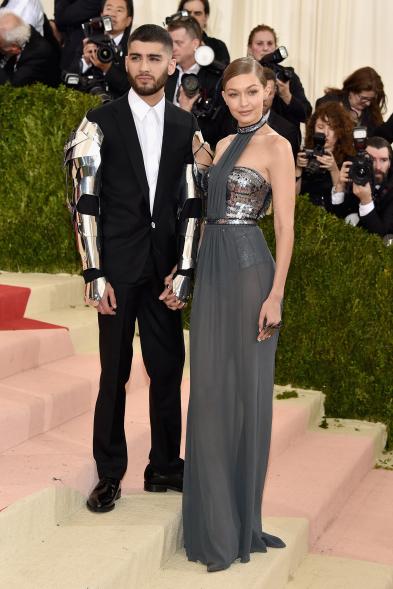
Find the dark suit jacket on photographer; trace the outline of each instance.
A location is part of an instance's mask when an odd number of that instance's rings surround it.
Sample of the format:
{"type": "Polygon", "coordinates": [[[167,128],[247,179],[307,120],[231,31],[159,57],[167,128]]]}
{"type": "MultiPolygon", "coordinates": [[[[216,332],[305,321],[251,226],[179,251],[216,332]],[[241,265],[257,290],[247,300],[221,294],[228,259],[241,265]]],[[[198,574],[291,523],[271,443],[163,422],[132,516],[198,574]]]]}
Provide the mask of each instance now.
{"type": "Polygon", "coordinates": [[[300,79],[294,71],[291,80],[290,78],[289,87],[292,97],[290,103],[287,105],[277,93],[274,98],[272,108],[275,112],[296,126],[300,133],[300,123],[305,122],[312,112],[312,108],[310,103],[307,99],[302,85],[300,79]]]}
{"type": "MultiPolygon", "coordinates": [[[[217,142],[222,138],[221,131],[221,126],[219,120],[219,115],[225,104],[221,95],[221,79],[222,73],[211,66],[201,67],[197,75],[198,77],[201,93],[203,99],[212,99],[215,108],[213,110],[211,115],[207,116],[198,116],[197,112],[198,108],[197,103],[193,108],[193,113],[197,116],[198,124],[205,140],[214,148],[217,142]]],[[[167,99],[174,102],[180,70],[176,69],[176,71],[169,77],[165,87],[165,94],[167,99]]]]}
{"type": "Polygon", "coordinates": [[[22,86],[40,82],[49,86],[58,86],[60,79],[60,71],[57,56],[48,41],[41,36],[33,27],[30,27],[31,31],[31,36],[19,56],[13,56],[9,58],[3,69],[0,68],[0,85],[9,82],[14,86],[22,86]]]}
{"type": "Polygon", "coordinates": [[[118,45],[118,52],[115,59],[107,73],[103,74],[100,69],[93,66],[82,72],[82,61],[81,56],[72,63],[71,64],[68,71],[71,73],[77,73],[87,75],[92,75],[98,79],[104,78],[108,85],[110,94],[115,98],[118,98],[130,89],[127,73],[125,67],[125,58],[127,54],[127,45],[131,27],[127,27],[124,32],[122,37],[118,45]]]}
{"type": "Polygon", "coordinates": [[[205,45],[210,47],[213,49],[215,56],[215,60],[227,66],[230,62],[230,56],[226,44],[222,41],[218,39],[208,36],[204,31],[202,40],[205,45]]]}
{"type": "Polygon", "coordinates": [[[100,16],[102,0],[55,0],[55,21],[58,28],[63,33],[64,43],[62,51],[61,66],[62,70],[69,71],[69,67],[72,62],[79,57],[82,52],[82,41],[84,36],[81,24],[92,18],[100,16]]]}
{"type": "Polygon", "coordinates": [[[374,207],[367,215],[360,216],[359,225],[371,233],[377,234],[383,237],[388,234],[393,234],[393,185],[389,184],[385,185],[383,184],[378,189],[374,189],[373,200],[374,207]]]}

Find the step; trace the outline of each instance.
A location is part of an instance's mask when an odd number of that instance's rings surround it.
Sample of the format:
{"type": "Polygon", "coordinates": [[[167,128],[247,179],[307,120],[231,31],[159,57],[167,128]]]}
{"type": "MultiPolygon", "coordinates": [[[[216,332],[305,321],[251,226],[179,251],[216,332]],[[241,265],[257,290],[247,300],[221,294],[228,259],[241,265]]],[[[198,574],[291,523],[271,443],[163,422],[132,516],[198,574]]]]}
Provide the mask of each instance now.
{"type": "Polygon", "coordinates": [[[308,541],[308,525],[307,520],[299,518],[265,518],[264,527],[268,532],[282,537],[288,546],[282,550],[268,549],[267,553],[252,553],[250,562],[245,564],[236,561],[229,569],[212,574],[206,572],[206,566],[199,563],[188,562],[184,550],[180,550],[171,558],[164,565],[148,585],[148,589],[274,589],[281,589],[285,587],[289,578],[307,553],[308,541]]]}
{"type": "Polygon", "coordinates": [[[0,331],[0,381],[19,372],[39,367],[51,362],[73,355],[74,351],[67,330],[63,329],[49,330],[7,331],[0,331]]]}
{"type": "Polygon", "coordinates": [[[69,357],[34,369],[26,370],[3,379],[0,383],[0,453],[53,428],[81,414],[91,410],[97,393],[97,374],[95,364],[90,370],[87,361],[74,357],[69,357]],[[80,370],[78,376],[76,368],[78,361],[80,370]],[[81,365],[83,361],[83,371],[81,365]]]}
{"type": "Polygon", "coordinates": [[[393,589],[393,566],[382,565],[370,562],[334,557],[329,557],[311,554],[307,556],[296,571],[293,577],[287,584],[286,589],[388,589],[393,589]]]}
{"type": "Polygon", "coordinates": [[[308,431],[283,453],[270,462],[264,496],[263,511],[265,515],[289,517],[306,517],[310,522],[310,545],[313,545],[335,518],[347,500],[373,466],[374,462],[374,441],[372,436],[330,435],[323,433],[308,431]]]}
{"type": "Polygon", "coordinates": [[[313,552],[324,555],[339,556],[370,561],[393,566],[393,471],[380,469],[373,469],[355,489],[336,518],[318,541],[313,547],[313,552]]]}
{"type": "MultiPolygon", "coordinates": [[[[61,520],[56,513],[52,516],[53,526],[42,526],[42,534],[34,533],[33,541],[21,543],[25,550],[17,549],[14,554],[8,553],[0,562],[2,585],[8,589],[53,589],[81,589],[87,587],[91,589],[124,589],[132,587],[143,589],[153,575],[180,545],[181,499],[180,495],[168,493],[163,496],[148,493],[123,497],[117,503],[115,511],[105,514],[92,514],[84,506],[61,520]]],[[[2,540],[6,546],[13,540],[18,545],[15,531],[8,525],[2,540]]],[[[16,517],[7,516],[10,521],[16,517]]]]}
{"type": "Polygon", "coordinates": [[[83,304],[84,288],[84,282],[82,277],[77,275],[61,274],[29,273],[0,272],[0,285],[8,285],[28,288],[31,290],[26,309],[25,316],[35,318],[40,313],[71,306],[77,306],[83,304]]]}
{"type": "Polygon", "coordinates": [[[11,285],[0,283],[0,325],[5,321],[11,321],[23,317],[30,293],[29,288],[19,287],[15,287],[11,285]]]}
{"type": "Polygon", "coordinates": [[[44,312],[35,313],[34,318],[47,323],[63,326],[67,328],[76,353],[98,352],[99,335],[98,326],[97,312],[94,308],[80,304],[77,306],[71,306],[44,312]]]}

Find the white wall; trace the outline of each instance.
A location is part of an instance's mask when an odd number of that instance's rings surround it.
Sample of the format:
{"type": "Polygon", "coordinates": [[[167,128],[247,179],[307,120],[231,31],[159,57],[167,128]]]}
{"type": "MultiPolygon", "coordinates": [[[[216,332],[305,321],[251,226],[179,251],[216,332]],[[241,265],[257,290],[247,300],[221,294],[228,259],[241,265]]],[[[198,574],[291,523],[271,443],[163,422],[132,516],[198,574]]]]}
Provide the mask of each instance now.
{"type": "MultiPolygon", "coordinates": [[[[368,65],[375,68],[383,79],[387,96],[392,98],[388,104],[388,112],[393,112],[393,71],[390,64],[393,53],[393,0],[211,0],[210,30],[212,35],[223,39],[228,45],[232,59],[245,55],[248,33],[255,25],[264,23],[274,27],[278,34],[280,43],[286,46],[290,56],[284,63],[293,66],[299,74],[309,99],[314,104],[315,99],[322,95],[325,86],[341,86],[344,78],[356,68],[368,65]]],[[[161,24],[166,16],[176,11],[177,0],[134,0],[135,12],[134,26],[149,22],[161,24]]],[[[41,0],[49,17],[53,15],[54,0],[41,0]]]]}

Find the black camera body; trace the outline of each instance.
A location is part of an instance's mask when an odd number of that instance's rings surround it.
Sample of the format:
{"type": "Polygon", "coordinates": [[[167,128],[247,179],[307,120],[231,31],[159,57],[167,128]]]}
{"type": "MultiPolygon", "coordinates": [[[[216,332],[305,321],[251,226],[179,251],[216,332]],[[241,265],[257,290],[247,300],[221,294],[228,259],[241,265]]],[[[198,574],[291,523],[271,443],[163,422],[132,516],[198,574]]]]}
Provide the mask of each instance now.
{"type": "Polygon", "coordinates": [[[286,48],[283,46],[279,46],[275,51],[264,56],[260,61],[261,65],[270,69],[275,73],[277,79],[283,82],[287,82],[293,78],[294,74],[294,69],[291,67],[286,67],[279,65],[282,61],[288,57],[288,53],[286,48]]]}
{"type": "Polygon", "coordinates": [[[66,73],[64,77],[64,82],[67,87],[72,88],[87,93],[98,96],[101,100],[102,103],[110,102],[113,98],[109,90],[108,85],[104,77],[98,77],[94,75],[90,75],[73,73],[66,73]]]}
{"type": "Polygon", "coordinates": [[[317,174],[320,170],[320,163],[317,158],[326,154],[324,147],[326,142],[326,134],[317,132],[313,136],[313,149],[304,149],[305,155],[308,161],[307,165],[305,169],[309,174],[317,174]]]}
{"type": "Polygon", "coordinates": [[[97,58],[103,63],[111,63],[116,58],[117,52],[117,47],[113,40],[109,34],[113,30],[111,17],[107,16],[100,16],[102,17],[92,18],[87,22],[82,24],[82,28],[88,41],[97,45],[97,58]]]}
{"type": "Polygon", "coordinates": [[[374,177],[373,160],[366,150],[367,144],[367,127],[356,127],[353,131],[353,140],[356,153],[351,166],[349,169],[349,177],[352,182],[357,185],[364,186],[368,183],[373,187],[375,182],[374,177]]]}

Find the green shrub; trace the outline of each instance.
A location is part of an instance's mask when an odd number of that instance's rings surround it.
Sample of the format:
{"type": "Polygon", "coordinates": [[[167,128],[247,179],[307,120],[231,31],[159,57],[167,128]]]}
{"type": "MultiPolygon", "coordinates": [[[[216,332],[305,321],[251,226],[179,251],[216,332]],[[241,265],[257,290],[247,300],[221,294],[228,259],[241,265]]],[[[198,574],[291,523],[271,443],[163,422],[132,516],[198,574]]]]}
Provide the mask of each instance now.
{"type": "Polygon", "coordinates": [[[80,266],[74,244],[74,238],[65,196],[65,176],[62,167],[63,146],[72,129],[77,126],[88,109],[97,104],[97,98],[64,88],[52,89],[41,85],[19,88],[2,85],[0,89],[0,230],[2,246],[0,250],[0,269],[13,271],[72,272],[79,271],[80,266]]]}
{"type": "MultiPolygon", "coordinates": [[[[384,246],[380,237],[372,235],[361,229],[352,227],[309,203],[307,197],[300,197],[297,202],[294,253],[288,279],[284,305],[283,326],[277,351],[276,382],[284,385],[290,383],[294,386],[316,388],[326,392],[326,415],[380,421],[388,425],[392,442],[393,422],[393,249],[384,246]]],[[[262,220],[261,227],[273,252],[274,250],[274,231],[272,217],[262,220]]]]}
{"type": "MultiPolygon", "coordinates": [[[[393,382],[392,369],[393,347],[393,249],[386,248],[379,237],[370,235],[361,229],[353,228],[309,203],[303,196],[297,203],[295,248],[287,285],[282,330],[277,353],[276,382],[306,388],[319,388],[327,394],[326,415],[382,421],[388,425],[393,440],[393,382]]],[[[0,233],[2,240],[0,251],[0,269],[13,271],[80,272],[80,262],[76,252],[69,214],[65,205],[65,184],[62,162],[63,145],[71,130],[77,126],[86,111],[98,102],[95,98],[62,88],[56,90],[37,85],[29,88],[13,89],[8,86],[0,86],[0,233]]],[[[274,253],[274,234],[272,218],[267,216],[260,225],[274,253]]]]}

